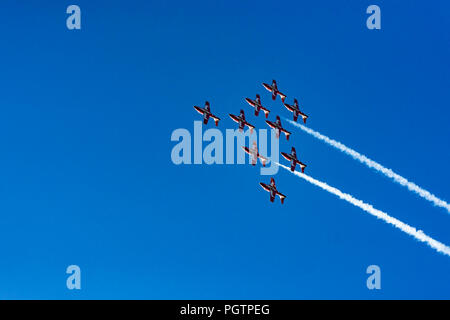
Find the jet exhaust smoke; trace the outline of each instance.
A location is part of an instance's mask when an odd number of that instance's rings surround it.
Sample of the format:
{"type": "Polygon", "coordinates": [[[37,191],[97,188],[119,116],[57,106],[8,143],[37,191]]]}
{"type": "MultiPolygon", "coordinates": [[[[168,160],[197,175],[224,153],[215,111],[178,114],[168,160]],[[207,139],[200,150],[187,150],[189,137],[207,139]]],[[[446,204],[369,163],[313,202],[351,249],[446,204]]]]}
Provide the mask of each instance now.
{"type": "Polygon", "coordinates": [[[431,202],[435,205],[446,209],[450,214],[450,205],[445,201],[440,199],[426,190],[396,173],[392,170],[387,168],[352,149],[339,142],[317,132],[303,125],[288,119],[285,119],[290,123],[316,138],[334,147],[371,168],[383,174],[397,183],[408,188],[411,191],[417,194],[421,197],[431,202]]]}
{"type": "Polygon", "coordinates": [[[359,208],[391,225],[412,236],[419,241],[424,242],[437,251],[449,256],[450,256],[450,247],[432,238],[425,234],[420,230],[419,231],[415,228],[406,224],[382,211],[374,208],[373,206],[355,198],[352,196],[341,191],[340,190],[329,185],[297,171],[292,172],[289,167],[276,163],[276,164],[303,179],[329,192],[359,208]]]}

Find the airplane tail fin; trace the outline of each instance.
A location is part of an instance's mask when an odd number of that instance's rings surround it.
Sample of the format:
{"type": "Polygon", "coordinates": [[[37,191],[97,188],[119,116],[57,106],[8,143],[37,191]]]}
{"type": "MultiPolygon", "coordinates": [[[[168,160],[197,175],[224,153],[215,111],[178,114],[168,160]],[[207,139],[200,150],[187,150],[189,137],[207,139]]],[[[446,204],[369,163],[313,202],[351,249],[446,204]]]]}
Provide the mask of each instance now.
{"type": "Polygon", "coordinates": [[[286,135],[286,139],[289,140],[290,134],[291,133],[287,133],[286,135]]]}
{"type": "Polygon", "coordinates": [[[215,119],[215,124],[217,127],[219,123],[219,119],[215,119]]]}
{"type": "Polygon", "coordinates": [[[281,204],[283,204],[285,199],[285,197],[283,196],[280,197],[281,204]]]}

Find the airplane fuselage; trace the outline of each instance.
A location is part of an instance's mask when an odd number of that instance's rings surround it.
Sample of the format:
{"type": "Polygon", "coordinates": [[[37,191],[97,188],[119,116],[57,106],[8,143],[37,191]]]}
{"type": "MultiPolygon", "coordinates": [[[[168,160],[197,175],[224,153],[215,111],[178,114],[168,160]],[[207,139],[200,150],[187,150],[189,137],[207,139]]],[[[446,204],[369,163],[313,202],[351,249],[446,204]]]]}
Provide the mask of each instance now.
{"type": "Polygon", "coordinates": [[[218,126],[218,125],[220,118],[219,118],[212,114],[209,108],[203,108],[196,106],[194,106],[194,109],[199,113],[203,115],[203,123],[206,125],[208,122],[209,118],[213,118],[216,126],[218,126]]]}
{"type": "Polygon", "coordinates": [[[209,111],[206,109],[196,106],[193,107],[199,112],[199,113],[205,115],[203,114],[207,114],[211,115],[209,111]]]}
{"type": "Polygon", "coordinates": [[[277,95],[280,95],[281,100],[284,102],[286,95],[285,95],[279,91],[276,84],[270,85],[266,83],[263,83],[264,88],[270,92],[272,93],[272,99],[275,100],[277,95]]]}
{"type": "Polygon", "coordinates": [[[249,98],[245,98],[245,99],[247,102],[249,104],[254,107],[258,106],[261,107],[261,104],[257,103],[256,101],[249,98]]]}
{"type": "Polygon", "coordinates": [[[285,107],[290,111],[293,112],[294,117],[294,121],[296,121],[299,115],[300,116],[301,116],[303,120],[304,123],[306,123],[306,119],[309,117],[307,115],[300,111],[298,104],[291,105],[284,103],[285,107]]]}
{"type": "Polygon", "coordinates": [[[270,111],[262,105],[260,101],[258,100],[253,100],[249,98],[245,98],[246,102],[251,106],[255,108],[255,115],[258,116],[260,110],[263,110],[265,114],[266,119],[267,118],[270,111]]]}
{"type": "Polygon", "coordinates": [[[271,128],[275,130],[277,138],[278,136],[279,138],[280,133],[283,132],[285,133],[287,140],[289,140],[289,137],[291,133],[282,127],[280,123],[276,122],[275,123],[270,121],[266,120],[266,122],[271,128]]]}
{"type": "Polygon", "coordinates": [[[291,166],[291,171],[295,171],[296,164],[299,164],[301,168],[302,173],[303,173],[306,166],[305,164],[300,161],[299,161],[297,157],[291,154],[286,154],[288,153],[281,152],[282,156],[287,160],[290,162],[291,166]]]}
{"type": "Polygon", "coordinates": [[[270,201],[273,202],[274,202],[276,196],[278,195],[280,198],[281,203],[283,204],[286,197],[286,196],[280,193],[276,188],[274,184],[267,185],[267,184],[261,182],[260,184],[264,190],[268,191],[270,195],[270,201]]]}

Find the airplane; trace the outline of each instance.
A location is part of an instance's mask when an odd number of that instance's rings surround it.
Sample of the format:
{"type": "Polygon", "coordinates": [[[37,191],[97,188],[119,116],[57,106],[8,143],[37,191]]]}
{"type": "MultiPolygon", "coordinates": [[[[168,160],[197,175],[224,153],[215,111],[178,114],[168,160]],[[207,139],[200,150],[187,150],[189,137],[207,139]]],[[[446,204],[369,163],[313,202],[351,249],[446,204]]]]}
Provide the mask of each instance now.
{"type": "Polygon", "coordinates": [[[277,85],[275,80],[273,80],[272,83],[272,85],[266,84],[268,83],[263,83],[264,88],[272,93],[272,100],[275,100],[278,94],[280,97],[283,103],[286,97],[286,95],[285,95],[278,90],[277,85]]]}
{"type": "Polygon", "coordinates": [[[203,122],[205,125],[207,124],[210,117],[214,119],[216,127],[218,125],[220,118],[217,117],[211,113],[210,108],[210,104],[207,100],[205,103],[205,108],[197,107],[199,106],[194,106],[194,109],[199,113],[203,115],[203,122]]]}
{"type": "Polygon", "coordinates": [[[292,146],[291,153],[289,154],[282,152],[281,153],[282,156],[287,160],[291,162],[291,170],[292,172],[295,171],[296,164],[299,164],[301,168],[302,173],[304,173],[304,168],[305,170],[306,165],[301,162],[297,159],[296,152],[295,148],[293,147],[292,146]]]}
{"type": "Polygon", "coordinates": [[[273,202],[277,194],[280,198],[281,204],[283,204],[286,197],[286,196],[282,194],[276,189],[275,182],[274,178],[271,178],[270,186],[266,184],[261,182],[260,184],[264,190],[270,192],[270,201],[273,202]]]}
{"type": "Polygon", "coordinates": [[[255,115],[258,116],[260,110],[263,110],[265,114],[265,117],[268,118],[268,115],[270,111],[267,108],[263,107],[261,103],[259,94],[256,94],[256,96],[255,100],[251,100],[250,98],[245,98],[246,102],[250,105],[255,108],[255,115]]]}
{"type": "Polygon", "coordinates": [[[250,155],[252,159],[252,165],[255,166],[259,157],[260,160],[264,167],[269,160],[269,159],[259,154],[258,151],[256,142],[254,140],[253,144],[253,148],[250,149],[250,148],[244,146],[242,147],[246,153],[250,155]]]}
{"type": "Polygon", "coordinates": [[[239,130],[242,131],[243,131],[244,127],[247,126],[250,128],[250,133],[252,133],[255,126],[252,125],[245,120],[245,117],[244,110],[241,109],[240,111],[240,115],[239,117],[232,114],[229,114],[229,115],[231,119],[239,124],[239,130]]]}
{"type": "Polygon", "coordinates": [[[289,140],[289,137],[291,133],[282,127],[280,117],[278,116],[276,117],[276,121],[275,123],[268,120],[266,120],[266,122],[270,127],[276,131],[276,137],[279,138],[280,134],[280,132],[284,132],[286,136],[286,139],[289,140]]]}
{"type": "Polygon", "coordinates": [[[294,99],[294,104],[292,105],[290,105],[286,103],[284,103],[284,105],[289,111],[293,112],[293,117],[294,121],[297,121],[299,115],[303,118],[303,122],[306,123],[306,118],[307,120],[308,116],[299,110],[299,107],[297,99],[294,99]]]}

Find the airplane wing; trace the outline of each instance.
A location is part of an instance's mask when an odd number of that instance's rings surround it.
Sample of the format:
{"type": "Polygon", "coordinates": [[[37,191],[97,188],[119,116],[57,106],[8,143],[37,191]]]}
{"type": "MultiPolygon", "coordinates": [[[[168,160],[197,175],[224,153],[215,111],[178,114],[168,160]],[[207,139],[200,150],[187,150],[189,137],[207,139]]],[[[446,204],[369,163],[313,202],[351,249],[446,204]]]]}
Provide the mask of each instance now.
{"type": "Polygon", "coordinates": [[[275,128],[275,124],[272,122],[268,120],[266,120],[266,123],[270,126],[268,127],[275,128]]]}
{"type": "Polygon", "coordinates": [[[213,115],[211,115],[211,118],[213,118],[215,122],[215,124],[217,127],[220,119],[220,118],[217,117],[213,115]]]}
{"type": "Polygon", "coordinates": [[[284,105],[286,108],[288,110],[292,112],[295,110],[291,105],[284,103],[284,105]]]}
{"type": "Polygon", "coordinates": [[[255,128],[256,127],[247,122],[246,122],[242,125],[245,126],[249,127],[250,131],[251,134],[255,128]]]}
{"type": "Polygon", "coordinates": [[[304,124],[305,123],[306,125],[306,120],[308,117],[308,116],[302,113],[299,114],[302,116],[304,124]]]}
{"type": "Polygon", "coordinates": [[[289,140],[289,138],[290,134],[292,133],[283,128],[281,128],[280,131],[284,132],[286,136],[286,139],[289,140]]]}
{"type": "Polygon", "coordinates": [[[240,122],[240,121],[237,116],[230,114],[229,113],[230,118],[234,121],[238,123],[240,122]]]}
{"type": "Polygon", "coordinates": [[[258,157],[259,157],[261,162],[264,167],[265,167],[266,163],[270,162],[269,161],[269,159],[263,156],[259,155],[258,157]]]}
{"type": "Polygon", "coordinates": [[[261,105],[260,107],[262,111],[263,109],[264,114],[265,112],[265,116],[267,119],[270,112],[269,110],[261,105]]]}
{"type": "Polygon", "coordinates": [[[292,133],[287,130],[283,128],[280,128],[280,130],[286,134],[290,135],[292,133]]]}
{"type": "Polygon", "coordinates": [[[194,108],[198,113],[203,115],[204,114],[204,110],[201,108],[197,106],[194,106],[194,108]]]}
{"type": "Polygon", "coordinates": [[[259,109],[257,106],[255,109],[255,116],[258,116],[259,114],[259,109]]]}
{"type": "Polygon", "coordinates": [[[261,84],[263,85],[266,90],[271,91],[272,91],[272,86],[266,83],[261,84]]]}
{"type": "Polygon", "coordinates": [[[306,165],[299,161],[298,162],[301,168],[302,173],[304,173],[304,169],[306,168],[306,165]]]}
{"type": "Polygon", "coordinates": [[[298,118],[298,114],[299,113],[295,112],[293,114],[293,120],[296,122],[298,118]]]}
{"type": "Polygon", "coordinates": [[[246,102],[251,106],[254,107],[255,106],[255,102],[248,98],[245,98],[246,102]]]}
{"type": "Polygon", "coordinates": [[[284,152],[281,152],[281,154],[286,160],[291,161],[291,156],[284,152]]]}
{"type": "Polygon", "coordinates": [[[277,192],[277,194],[280,198],[281,203],[283,204],[286,197],[286,196],[279,192],[277,192]]]}
{"type": "Polygon", "coordinates": [[[270,192],[270,187],[266,184],[261,182],[260,184],[262,188],[266,191],[270,192]]]}
{"type": "Polygon", "coordinates": [[[242,146],[243,150],[248,154],[250,155],[252,163],[252,165],[256,165],[256,160],[257,160],[254,155],[254,151],[250,150],[248,147],[242,146]]]}

